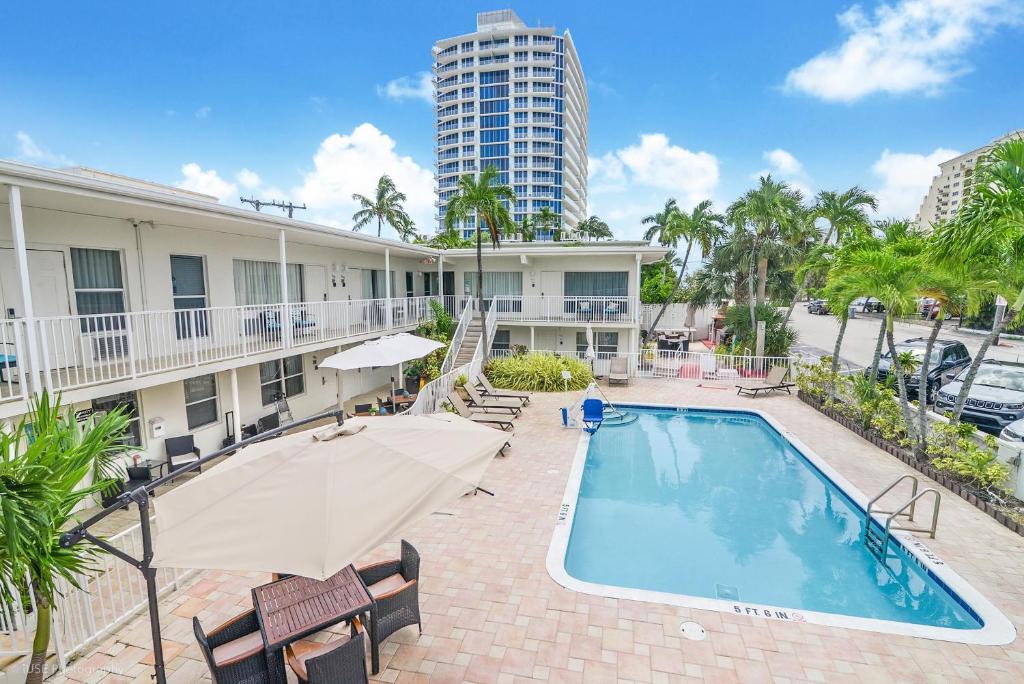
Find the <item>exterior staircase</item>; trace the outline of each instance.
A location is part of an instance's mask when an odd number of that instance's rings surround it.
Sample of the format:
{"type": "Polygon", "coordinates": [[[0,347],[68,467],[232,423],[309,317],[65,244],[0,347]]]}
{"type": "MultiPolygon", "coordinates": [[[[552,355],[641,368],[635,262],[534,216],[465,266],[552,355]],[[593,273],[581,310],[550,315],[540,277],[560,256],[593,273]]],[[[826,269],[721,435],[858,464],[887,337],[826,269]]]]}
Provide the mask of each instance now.
{"type": "Polygon", "coordinates": [[[456,357],[454,368],[458,368],[471,362],[482,334],[481,318],[475,316],[470,322],[467,328],[456,357]]]}

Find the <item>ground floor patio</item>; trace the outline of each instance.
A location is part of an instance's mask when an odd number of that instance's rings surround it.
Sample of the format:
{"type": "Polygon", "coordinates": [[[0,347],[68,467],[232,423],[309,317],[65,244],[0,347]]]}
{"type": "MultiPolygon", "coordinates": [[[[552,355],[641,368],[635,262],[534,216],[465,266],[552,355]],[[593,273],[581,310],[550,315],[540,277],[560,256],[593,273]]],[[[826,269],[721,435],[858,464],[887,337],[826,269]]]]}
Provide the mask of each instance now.
{"type": "MultiPolygon", "coordinates": [[[[529,681],[622,682],[728,681],[907,682],[949,681],[1024,682],[1024,639],[1005,646],[974,646],[593,596],[567,590],[550,578],[544,564],[580,433],[560,428],[558,408],[575,397],[538,394],[516,425],[507,458],[496,458],[482,484],[497,495],[464,496],[446,510],[403,532],[422,554],[420,590],[424,632],[408,627],[385,642],[378,680],[390,682],[510,682],[529,681]],[[679,634],[681,621],[696,620],[708,633],[704,641],[688,641],[679,634]]],[[[771,415],[862,491],[872,494],[911,469],[790,396],[739,398],[726,386],[703,386],[668,379],[638,381],[631,386],[605,390],[612,399],[674,404],[755,407],[771,415]]],[[[1019,631],[1024,630],[1024,540],[952,494],[944,497],[937,537],[927,545],[1006,614],[1019,631]]],[[[268,575],[204,571],[160,603],[170,682],[209,681],[209,674],[192,633],[193,615],[210,628],[251,606],[251,587],[269,580],[268,575]]],[[[50,681],[150,682],[152,656],[148,620],[140,614],[50,681]]],[[[396,542],[376,551],[367,561],[396,555],[396,542]]]]}

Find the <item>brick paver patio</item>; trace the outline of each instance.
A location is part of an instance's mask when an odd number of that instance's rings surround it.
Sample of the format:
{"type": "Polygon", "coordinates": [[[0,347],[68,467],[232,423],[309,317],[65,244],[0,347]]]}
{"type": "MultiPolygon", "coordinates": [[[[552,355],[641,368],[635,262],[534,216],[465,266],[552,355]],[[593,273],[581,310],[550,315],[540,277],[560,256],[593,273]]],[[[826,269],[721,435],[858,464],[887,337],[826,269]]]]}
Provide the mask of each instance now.
{"type": "MultiPolygon", "coordinates": [[[[579,433],[559,428],[557,409],[569,400],[568,395],[538,395],[519,421],[508,457],[495,459],[483,484],[497,496],[466,496],[449,506],[449,515],[435,515],[403,533],[423,556],[420,592],[424,620],[422,636],[412,626],[396,634],[384,645],[379,680],[389,682],[653,682],[724,681],[831,682],[1024,681],[1024,642],[1019,638],[1007,647],[974,646],[590,596],[566,590],[547,576],[545,558],[579,433]],[[683,640],[678,629],[682,620],[695,620],[708,631],[706,641],[683,640]]],[[[791,397],[738,398],[728,389],[699,387],[670,380],[651,380],[608,391],[612,399],[682,404],[757,407],[771,414],[864,492],[875,492],[909,468],[791,397]]],[[[952,494],[944,498],[937,539],[928,545],[1008,616],[1020,632],[1024,627],[1024,541],[952,494]]],[[[170,682],[209,681],[209,674],[190,630],[193,615],[210,628],[251,605],[250,588],[269,579],[266,575],[207,571],[161,604],[170,682]]],[[[144,614],[126,625],[51,681],[111,682],[150,682],[151,647],[148,622],[144,614]]],[[[365,561],[395,555],[398,547],[393,543],[365,561]]],[[[352,525],[360,524],[359,512],[353,512],[352,525]]]]}

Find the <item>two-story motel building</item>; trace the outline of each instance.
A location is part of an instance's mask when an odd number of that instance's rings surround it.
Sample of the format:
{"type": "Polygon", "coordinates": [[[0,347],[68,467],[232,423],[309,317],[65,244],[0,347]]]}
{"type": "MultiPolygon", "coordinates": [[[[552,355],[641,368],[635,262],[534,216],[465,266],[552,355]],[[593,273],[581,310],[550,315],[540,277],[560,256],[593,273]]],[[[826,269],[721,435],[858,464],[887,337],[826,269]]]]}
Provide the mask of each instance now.
{"type": "MultiPolygon", "coordinates": [[[[318,361],[343,348],[385,334],[412,329],[431,316],[428,299],[441,297],[455,315],[476,290],[475,251],[443,251],[219,204],[212,197],[86,169],[54,170],[0,161],[0,204],[0,287],[0,420],[15,421],[26,413],[32,395],[45,389],[63,394],[64,402],[84,413],[127,404],[134,418],[130,438],[148,460],[164,459],[163,439],[191,433],[204,454],[219,448],[226,437],[276,412],[274,397],[284,393],[296,419],[338,404],[337,373],[318,369],[318,361]]],[[[571,246],[554,243],[510,243],[485,254],[484,293],[501,321],[492,345],[498,350],[513,345],[576,352],[590,323],[599,352],[628,352],[639,348],[639,265],[658,260],[665,251],[638,243],[604,242],[571,246]]],[[[394,368],[346,371],[342,383],[346,399],[388,384],[394,368]]]]}

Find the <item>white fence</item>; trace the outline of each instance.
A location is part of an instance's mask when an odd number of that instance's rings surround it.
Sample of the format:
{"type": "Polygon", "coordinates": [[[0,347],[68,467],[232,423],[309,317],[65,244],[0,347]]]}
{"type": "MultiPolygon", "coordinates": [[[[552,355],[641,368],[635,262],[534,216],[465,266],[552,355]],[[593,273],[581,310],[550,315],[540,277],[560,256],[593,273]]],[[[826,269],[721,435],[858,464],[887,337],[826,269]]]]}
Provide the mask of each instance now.
{"type": "MultiPolygon", "coordinates": [[[[142,573],[116,557],[103,553],[98,557],[96,570],[79,578],[80,589],[63,580],[57,581],[60,595],[53,610],[51,646],[56,652],[59,667],[63,670],[71,657],[102,639],[147,607],[146,585],[142,573]]],[[[0,656],[30,655],[37,614],[30,603],[22,603],[27,597],[16,600],[14,605],[0,605],[0,656]]],[[[134,557],[140,558],[142,554],[141,528],[137,525],[108,539],[108,543],[134,557]]],[[[197,571],[191,570],[159,569],[157,573],[158,590],[162,593],[179,588],[182,582],[197,571]]],[[[20,598],[23,592],[13,591],[20,598]]]]}
{"type": "MultiPolygon", "coordinates": [[[[431,318],[430,296],[392,299],[376,299],[136,312],[38,318],[34,321],[43,386],[56,391],[115,381],[311,344],[328,343],[355,335],[386,331],[420,323],[431,318]]],[[[0,342],[6,342],[9,335],[17,345],[18,331],[11,321],[0,327],[0,342]]],[[[21,377],[25,377],[25,354],[17,354],[21,377]]],[[[2,397],[11,395],[5,372],[2,397]]]]}
{"type": "Polygon", "coordinates": [[[24,351],[25,330],[24,321],[20,319],[0,320],[0,402],[25,398],[28,390],[27,384],[23,379],[23,366],[27,360],[24,351]]]}

